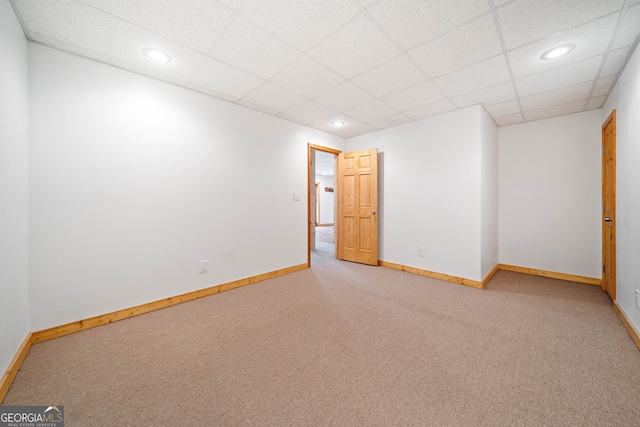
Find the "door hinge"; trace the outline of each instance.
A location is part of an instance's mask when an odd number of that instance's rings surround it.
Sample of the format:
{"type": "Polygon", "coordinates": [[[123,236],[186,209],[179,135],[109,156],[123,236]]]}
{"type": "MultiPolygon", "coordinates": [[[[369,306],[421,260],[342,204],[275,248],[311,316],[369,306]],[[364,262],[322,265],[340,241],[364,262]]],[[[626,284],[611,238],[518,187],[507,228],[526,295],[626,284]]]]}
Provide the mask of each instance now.
{"type": "Polygon", "coordinates": [[[602,213],[605,213],[605,205],[602,205],[602,213]]]}
{"type": "Polygon", "coordinates": [[[605,153],[605,146],[602,146],[602,153],[605,153]]]}
{"type": "Polygon", "coordinates": [[[603,274],[604,273],[606,272],[606,268],[604,264],[602,267],[603,274]]]}

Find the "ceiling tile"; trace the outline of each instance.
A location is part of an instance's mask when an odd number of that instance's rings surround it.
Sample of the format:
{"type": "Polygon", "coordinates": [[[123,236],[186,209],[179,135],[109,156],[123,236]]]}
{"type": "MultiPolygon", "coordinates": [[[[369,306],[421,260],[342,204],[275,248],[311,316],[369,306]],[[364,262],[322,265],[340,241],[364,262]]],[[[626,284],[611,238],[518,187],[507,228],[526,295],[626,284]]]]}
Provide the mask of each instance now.
{"type": "Polygon", "coordinates": [[[227,95],[217,91],[199,86],[191,83],[186,83],[184,86],[195,91],[208,95],[212,96],[216,98],[236,103],[239,101],[239,98],[227,95]]]}
{"type": "Polygon", "coordinates": [[[352,83],[347,81],[334,88],[327,91],[313,98],[315,100],[337,111],[344,111],[374,100],[374,97],[352,83]]]}
{"type": "Polygon", "coordinates": [[[85,4],[70,0],[41,1],[37,0],[23,0],[14,4],[30,33],[39,33],[49,38],[62,41],[101,55],[108,55],[109,43],[110,15],[85,4]]]}
{"type": "Polygon", "coordinates": [[[402,53],[389,61],[371,70],[352,79],[354,83],[376,96],[381,97],[398,91],[417,84],[425,80],[423,73],[402,53]]]}
{"type": "Polygon", "coordinates": [[[452,111],[456,109],[454,105],[448,100],[445,100],[438,102],[424,106],[408,111],[403,113],[414,120],[418,120],[447,112],[452,111]]]}
{"type": "Polygon", "coordinates": [[[267,82],[248,95],[244,97],[244,100],[277,112],[281,112],[286,110],[303,101],[305,98],[286,89],[280,87],[268,82],[267,82]]]}
{"type": "Polygon", "coordinates": [[[374,100],[374,101],[346,111],[344,113],[363,122],[367,122],[389,116],[397,113],[398,112],[379,100],[374,100]]]}
{"type": "Polygon", "coordinates": [[[432,82],[427,81],[393,94],[387,96],[383,98],[384,102],[400,111],[405,111],[436,102],[445,98],[445,97],[436,87],[432,82]]]}
{"type": "Polygon", "coordinates": [[[453,102],[459,107],[462,108],[473,105],[480,104],[491,105],[511,100],[516,98],[514,87],[512,81],[507,81],[503,83],[476,91],[461,95],[452,98],[453,102]]]}
{"type": "Polygon", "coordinates": [[[416,62],[429,76],[434,77],[459,69],[501,53],[502,49],[496,28],[491,14],[487,14],[459,28],[434,40],[419,46],[408,52],[416,62]]]}
{"type": "Polygon", "coordinates": [[[283,87],[310,98],[333,87],[344,81],[344,79],[317,62],[305,56],[302,56],[292,64],[276,75],[271,81],[283,87]]]}
{"type": "Polygon", "coordinates": [[[276,115],[277,111],[268,108],[260,105],[254,104],[248,101],[244,100],[240,100],[239,99],[238,104],[254,110],[262,112],[271,115],[276,115]]]}
{"type": "Polygon", "coordinates": [[[296,117],[290,116],[284,113],[281,113],[276,116],[283,119],[294,122],[299,124],[306,125],[308,124],[308,122],[296,117]]]}
{"type": "Polygon", "coordinates": [[[502,83],[510,79],[509,72],[503,55],[499,55],[471,66],[436,78],[434,80],[435,84],[449,96],[459,95],[475,91],[484,88],[502,83]]]}
{"type": "Polygon", "coordinates": [[[338,29],[359,12],[358,8],[349,1],[337,0],[298,0],[294,1],[286,0],[249,0],[242,10],[242,15],[278,37],[301,50],[307,50],[338,29]]]}
{"type": "Polygon", "coordinates": [[[447,31],[455,28],[489,10],[489,3],[485,0],[405,0],[401,2],[394,0],[382,0],[369,8],[369,12],[391,37],[405,49],[409,49],[430,40],[447,31]]]}
{"type": "Polygon", "coordinates": [[[506,46],[509,50],[527,43],[542,39],[548,36],[620,10],[623,4],[624,0],[529,0],[518,0],[497,9],[498,16],[506,46]]]}
{"type": "Polygon", "coordinates": [[[519,113],[515,113],[517,114],[513,114],[494,118],[498,126],[502,127],[503,126],[507,126],[524,122],[523,114],[519,113]]]}
{"type": "Polygon", "coordinates": [[[78,46],[62,41],[48,37],[39,33],[31,33],[31,40],[35,41],[54,48],[88,58],[94,59],[102,62],[109,63],[109,55],[88,50],[78,46]]]}
{"type": "Polygon", "coordinates": [[[364,16],[359,16],[309,52],[310,56],[316,59],[344,77],[350,78],[382,63],[399,53],[398,49],[364,16]]]}
{"type": "Polygon", "coordinates": [[[604,95],[608,95],[615,81],[616,76],[608,76],[610,77],[601,78],[597,80],[592,96],[595,97],[604,95]]]}
{"type": "Polygon", "coordinates": [[[617,75],[622,68],[628,58],[631,47],[626,47],[616,50],[610,51],[605,62],[605,64],[601,72],[600,76],[604,76],[617,75]]]}
{"type": "Polygon", "coordinates": [[[281,114],[290,116],[300,120],[305,123],[312,123],[330,116],[337,114],[335,111],[312,100],[306,100],[281,114]]]}
{"type": "Polygon", "coordinates": [[[300,55],[298,51],[242,18],[238,18],[224,34],[211,53],[212,57],[263,78],[268,79],[294,61],[300,55]]]}
{"type": "Polygon", "coordinates": [[[368,122],[368,124],[378,129],[382,129],[391,127],[407,123],[413,121],[403,114],[399,113],[390,116],[368,122]]]}
{"type": "Polygon", "coordinates": [[[128,22],[141,27],[168,39],[175,41],[186,46],[204,53],[208,52],[216,39],[226,27],[233,15],[233,11],[220,3],[210,0],[190,0],[186,2],[182,0],[153,0],[142,2],[138,0],[114,0],[116,16],[128,22]]]}
{"type": "Polygon", "coordinates": [[[606,99],[606,96],[600,96],[598,97],[594,97],[590,99],[587,103],[587,105],[586,109],[589,110],[597,109],[602,107],[606,99]]]}
{"type": "Polygon", "coordinates": [[[348,137],[353,137],[364,134],[376,131],[377,129],[367,124],[360,124],[360,125],[352,127],[352,128],[342,131],[343,134],[348,137]]]}
{"type": "Polygon", "coordinates": [[[507,81],[498,85],[489,87],[475,91],[456,96],[452,98],[453,103],[462,108],[472,105],[481,104],[489,105],[507,101],[516,98],[516,92],[511,81],[507,81]]]}
{"type": "Polygon", "coordinates": [[[575,113],[583,111],[587,100],[582,100],[569,103],[546,108],[524,112],[527,121],[531,121],[569,114],[575,113]]]}
{"type": "Polygon", "coordinates": [[[490,115],[494,117],[498,117],[515,114],[520,112],[520,106],[517,100],[513,99],[513,100],[487,106],[484,107],[490,115]]]}
{"type": "Polygon", "coordinates": [[[570,86],[592,80],[594,79],[601,63],[602,56],[599,56],[591,58],[522,78],[515,80],[521,97],[559,89],[566,86],[570,86]]]}
{"type": "Polygon", "coordinates": [[[640,30],[640,4],[628,8],[626,13],[623,19],[612,48],[615,49],[633,44],[638,37],[640,30]]]}
{"type": "Polygon", "coordinates": [[[257,77],[218,61],[211,58],[207,58],[205,63],[194,73],[190,80],[190,82],[198,86],[223,93],[238,98],[242,98],[262,84],[264,81],[257,77]]]}
{"type": "Polygon", "coordinates": [[[187,80],[199,64],[204,60],[205,56],[193,50],[163,38],[143,29],[118,19],[114,18],[112,30],[112,48],[114,60],[118,60],[132,65],[155,75],[161,75],[180,80],[187,80]],[[158,63],[143,55],[142,50],[147,47],[161,50],[171,56],[172,60],[168,63],[158,63]]]}
{"type": "Polygon", "coordinates": [[[580,84],[562,88],[547,92],[525,97],[521,97],[521,102],[523,110],[528,111],[576,101],[587,99],[592,87],[592,81],[580,84]]]}
{"type": "Polygon", "coordinates": [[[112,0],[77,0],[79,1],[90,6],[108,13],[111,13],[112,0]]]}
{"type": "Polygon", "coordinates": [[[534,95],[519,98],[522,105],[522,109],[526,111],[549,107],[554,105],[565,104],[569,102],[578,101],[582,99],[587,99],[591,90],[592,82],[586,82],[578,85],[566,87],[534,95]]]}
{"type": "Polygon", "coordinates": [[[618,14],[616,13],[592,22],[547,38],[538,42],[532,43],[513,50],[508,53],[514,77],[518,78],[544,71],[598,55],[603,54],[607,48],[616,26],[618,14]],[[577,45],[571,52],[564,56],[550,60],[541,59],[542,54],[555,47],[571,43],[577,45]]]}
{"type": "Polygon", "coordinates": [[[346,130],[351,128],[363,124],[355,119],[346,116],[342,114],[337,114],[322,119],[308,125],[308,126],[333,133],[338,132],[342,133],[346,130]],[[344,122],[344,126],[337,128],[330,123],[338,120],[344,122]]]}

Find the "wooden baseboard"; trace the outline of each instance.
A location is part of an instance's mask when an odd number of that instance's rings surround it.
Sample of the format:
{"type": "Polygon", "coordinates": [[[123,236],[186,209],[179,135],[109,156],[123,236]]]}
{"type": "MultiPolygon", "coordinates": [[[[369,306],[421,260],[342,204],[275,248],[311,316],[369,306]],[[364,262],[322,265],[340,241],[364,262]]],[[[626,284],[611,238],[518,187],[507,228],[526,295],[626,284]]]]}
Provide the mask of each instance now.
{"type": "Polygon", "coordinates": [[[334,226],[334,223],[325,223],[323,224],[318,224],[315,226],[319,227],[332,226],[334,226]]]}
{"type": "Polygon", "coordinates": [[[617,301],[613,301],[613,308],[615,312],[618,316],[638,348],[640,351],[640,333],[633,325],[619,305],[617,301]]]}
{"type": "Polygon", "coordinates": [[[287,268],[266,273],[184,294],[149,303],[130,308],[117,311],[51,328],[33,333],[31,343],[38,343],[77,332],[128,318],[200,298],[262,281],[298,271],[308,268],[306,263],[287,268]]]}
{"type": "Polygon", "coordinates": [[[415,274],[454,283],[481,289],[483,288],[482,282],[472,280],[435,272],[402,265],[384,261],[380,261],[377,263],[381,266],[415,274]]]}
{"type": "Polygon", "coordinates": [[[29,351],[32,344],[32,335],[30,332],[25,339],[0,380],[0,404],[2,403],[14,379],[29,351]]]}
{"type": "Polygon", "coordinates": [[[487,284],[499,270],[500,265],[498,264],[496,264],[492,270],[482,279],[481,284],[483,289],[487,284]]]}
{"type": "Polygon", "coordinates": [[[581,283],[592,285],[601,286],[601,279],[574,275],[531,268],[515,266],[511,265],[499,264],[499,269],[502,270],[516,272],[533,275],[581,283]]]}

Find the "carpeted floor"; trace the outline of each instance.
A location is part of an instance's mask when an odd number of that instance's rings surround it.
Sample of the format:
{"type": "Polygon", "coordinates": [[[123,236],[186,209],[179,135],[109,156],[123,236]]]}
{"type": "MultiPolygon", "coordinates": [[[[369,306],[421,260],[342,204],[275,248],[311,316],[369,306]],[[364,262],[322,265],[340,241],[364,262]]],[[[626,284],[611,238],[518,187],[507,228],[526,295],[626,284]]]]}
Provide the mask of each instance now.
{"type": "Polygon", "coordinates": [[[334,226],[317,226],[316,229],[316,241],[328,243],[334,243],[334,226]]]}
{"type": "Polygon", "coordinates": [[[313,254],[313,268],[57,339],[33,346],[3,404],[8,405],[64,405],[68,426],[178,426],[266,426],[345,426],[428,425],[541,426],[637,425],[640,418],[640,354],[612,309],[610,300],[598,287],[500,271],[484,291],[388,269],[337,261],[321,248],[313,254]]]}

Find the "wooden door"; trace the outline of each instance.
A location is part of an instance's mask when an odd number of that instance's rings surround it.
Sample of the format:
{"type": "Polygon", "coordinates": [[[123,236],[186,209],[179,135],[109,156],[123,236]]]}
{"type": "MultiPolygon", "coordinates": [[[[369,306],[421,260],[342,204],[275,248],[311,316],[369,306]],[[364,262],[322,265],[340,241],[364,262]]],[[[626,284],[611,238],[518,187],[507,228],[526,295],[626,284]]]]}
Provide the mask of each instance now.
{"type": "Polygon", "coordinates": [[[353,152],[339,154],[338,163],[338,226],[337,255],[339,259],[378,266],[378,211],[377,188],[377,148],[353,152]]]}
{"type": "Polygon", "coordinates": [[[602,238],[603,270],[603,281],[602,286],[610,296],[612,300],[616,300],[616,194],[616,111],[614,110],[602,126],[602,139],[603,143],[602,152],[602,196],[603,204],[602,215],[603,233],[602,238]]]}

